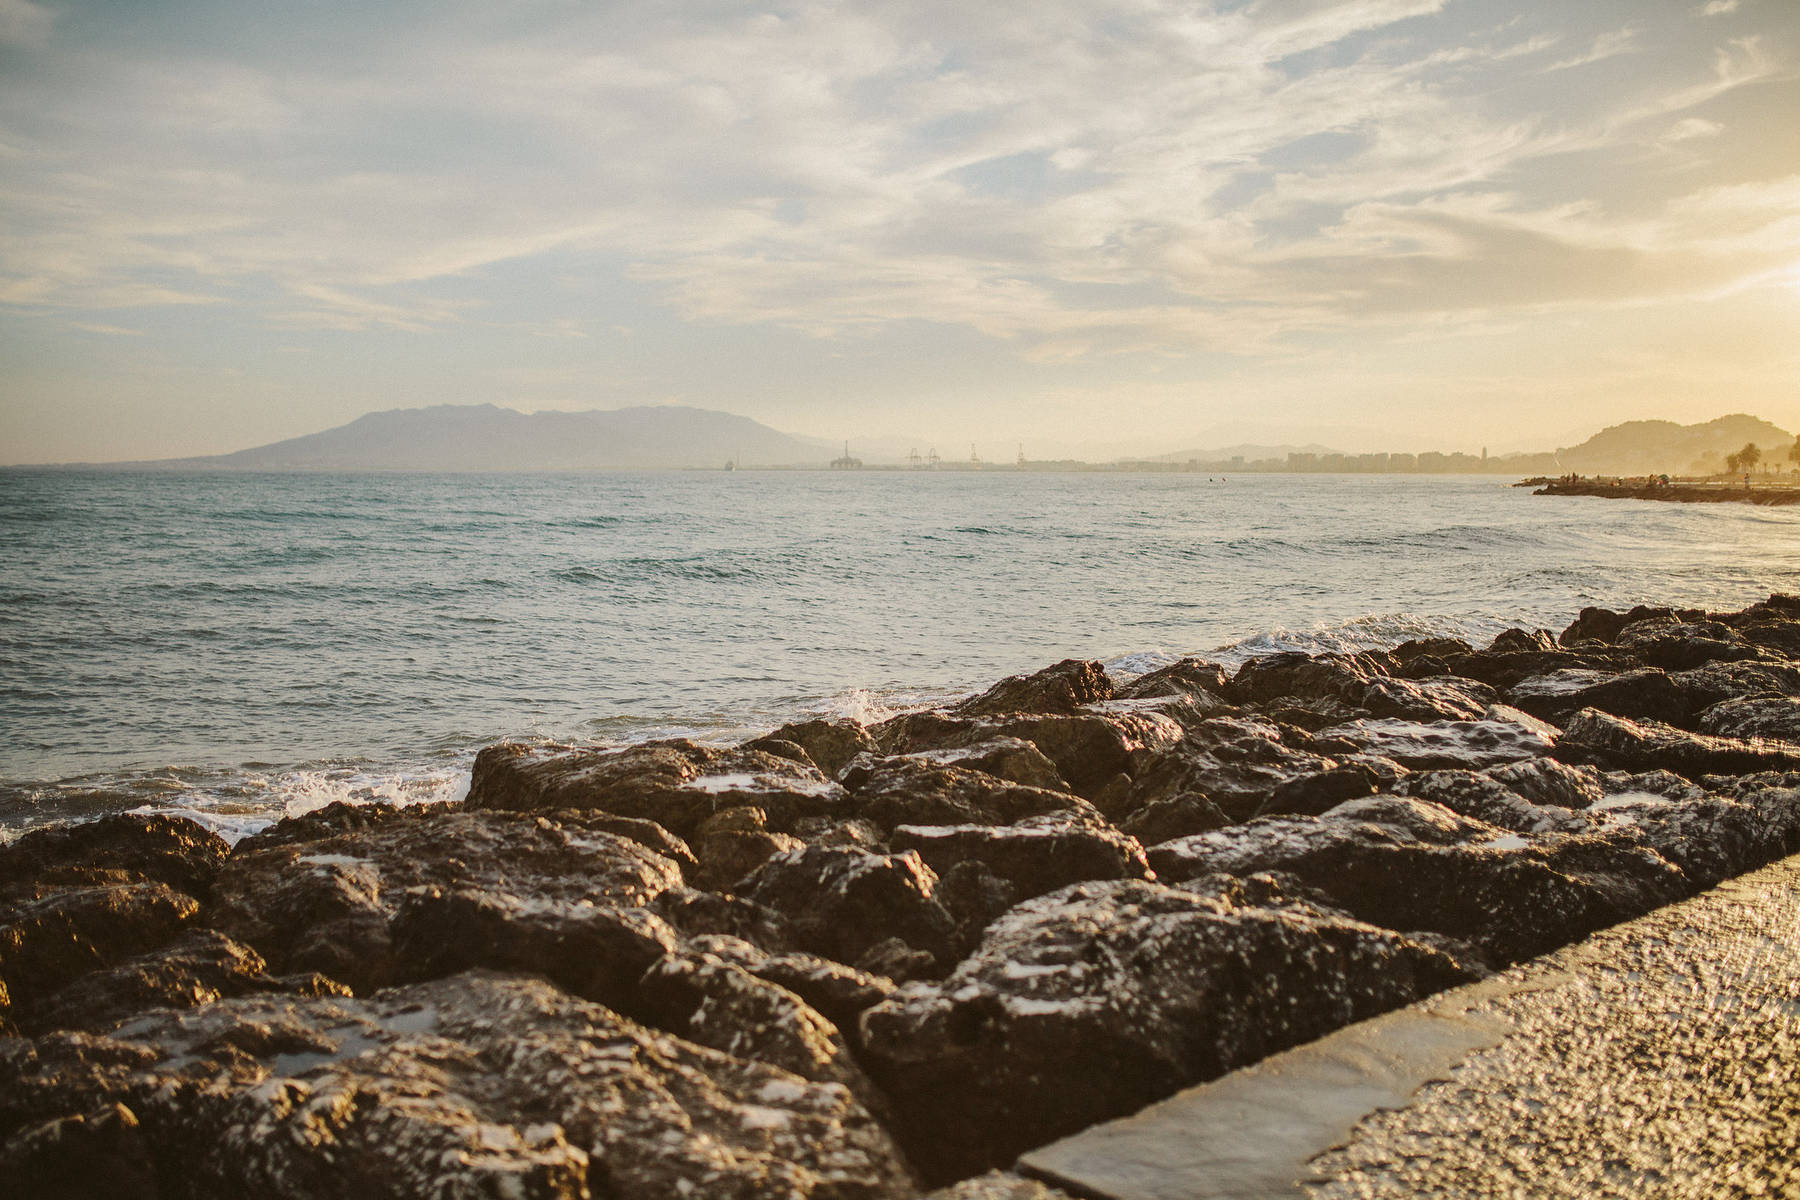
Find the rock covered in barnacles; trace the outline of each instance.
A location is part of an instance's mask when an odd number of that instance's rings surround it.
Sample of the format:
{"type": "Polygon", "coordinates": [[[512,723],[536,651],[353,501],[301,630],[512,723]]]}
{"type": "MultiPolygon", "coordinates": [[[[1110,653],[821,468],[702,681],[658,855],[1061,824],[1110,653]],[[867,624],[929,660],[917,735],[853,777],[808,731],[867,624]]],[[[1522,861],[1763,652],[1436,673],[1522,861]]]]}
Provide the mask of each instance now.
{"type": "Polygon", "coordinates": [[[535,979],[476,973],[385,992],[368,1000],[240,998],[185,1012],[147,1014],[103,1038],[56,1034],[0,1050],[0,1159],[15,1181],[56,1165],[37,1129],[118,1102],[142,1132],[134,1141],[83,1130],[62,1138],[63,1159],[85,1139],[112,1156],[116,1175],[133,1168],[168,1195],[223,1199],[250,1195],[307,1200],[322,1195],[581,1197],[597,1193],[638,1197],[907,1197],[916,1189],[900,1151],[846,1088],[729,1055],[650,1030],[535,979]]]}
{"type": "Polygon", "coordinates": [[[1223,704],[1228,694],[1228,677],[1224,668],[1219,664],[1192,657],[1186,657],[1140,676],[1118,690],[1118,698],[1139,699],[1169,696],[1188,696],[1215,708],[1223,704]]]}
{"type": "Polygon", "coordinates": [[[1698,732],[1709,735],[1746,740],[1763,739],[1800,744],[1800,696],[1739,697],[1719,702],[1700,713],[1697,722],[1698,732]]]}
{"type": "MultiPolygon", "coordinates": [[[[285,823],[240,844],[217,880],[209,924],[256,948],[278,972],[316,970],[360,992],[421,974],[426,964],[397,960],[391,925],[411,889],[459,896],[477,926],[487,928],[495,911],[532,912],[534,921],[553,921],[583,909],[631,909],[684,882],[678,865],[637,842],[584,824],[578,811],[549,817],[525,813],[414,809],[387,809],[355,830],[333,832],[334,824],[300,828],[326,835],[303,841],[285,823]],[[476,919],[485,895],[487,915],[476,919]]],[[[407,944],[415,950],[448,954],[456,949],[415,938],[407,944]]]]}
{"type": "Polygon", "coordinates": [[[832,813],[842,800],[842,790],[816,767],[755,749],[713,747],[681,738],[610,749],[591,749],[506,743],[482,749],[474,765],[468,802],[472,808],[523,810],[596,809],[621,816],[654,821],[684,838],[705,818],[724,808],[753,804],[766,810],[772,830],[784,831],[799,817],[832,813]]]}
{"type": "Polygon", "coordinates": [[[1695,710],[1692,695],[1663,670],[1647,668],[1616,673],[1611,671],[1578,669],[1562,670],[1523,679],[1506,690],[1507,702],[1541,719],[1560,725],[1582,708],[1594,708],[1620,716],[1680,723],[1689,719],[1695,710]]]}
{"type": "Polygon", "coordinates": [[[987,929],[980,946],[942,982],[910,984],[863,1015],[864,1063],[894,1103],[900,1136],[927,1177],[939,1182],[1010,1161],[1021,1151],[1105,1119],[1127,1113],[1176,1090],[1467,978],[1448,957],[1397,934],[1304,907],[1248,908],[1139,880],[1081,884],[1020,904],[987,929]]]}
{"type": "Polygon", "coordinates": [[[0,847],[0,886],[29,882],[75,884],[158,882],[202,900],[209,896],[212,880],[231,851],[226,841],[189,819],[164,815],[123,813],[80,824],[29,831],[9,846],[0,847]]]}

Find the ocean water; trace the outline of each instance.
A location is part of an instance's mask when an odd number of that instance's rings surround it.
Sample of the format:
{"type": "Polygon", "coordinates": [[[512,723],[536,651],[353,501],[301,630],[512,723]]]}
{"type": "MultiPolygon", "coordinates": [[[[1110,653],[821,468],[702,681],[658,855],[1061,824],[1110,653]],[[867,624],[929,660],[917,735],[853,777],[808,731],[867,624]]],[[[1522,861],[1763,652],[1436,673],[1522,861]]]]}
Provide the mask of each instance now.
{"type": "Polygon", "coordinates": [[[0,475],[0,838],[32,825],[145,806],[195,814],[233,837],[336,799],[412,803],[460,795],[475,750],[499,738],[624,741],[677,733],[729,739],[812,713],[872,716],[982,688],[999,677],[1079,655],[1130,675],[1194,652],[1230,662],[1273,649],[1379,646],[1437,633],[1483,642],[1508,624],[1562,628],[1582,605],[1652,602],[1734,607],[1800,584],[1800,510],[1539,498],[1490,478],[949,473],[702,472],[497,475],[144,473],[16,471],[0,475]]]}

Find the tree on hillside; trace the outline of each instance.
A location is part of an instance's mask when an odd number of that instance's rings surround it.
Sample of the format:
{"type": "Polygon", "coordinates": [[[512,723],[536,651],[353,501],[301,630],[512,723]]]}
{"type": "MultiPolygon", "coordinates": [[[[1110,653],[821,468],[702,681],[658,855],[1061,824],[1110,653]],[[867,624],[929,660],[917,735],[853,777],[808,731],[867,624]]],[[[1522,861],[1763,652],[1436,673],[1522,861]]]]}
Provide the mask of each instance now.
{"type": "Polygon", "coordinates": [[[1795,470],[1800,472],[1800,435],[1797,435],[1794,444],[1788,448],[1786,457],[1796,463],[1795,470]]]}
{"type": "Polygon", "coordinates": [[[1757,445],[1753,443],[1748,443],[1737,453],[1743,470],[1747,472],[1752,471],[1762,459],[1762,453],[1757,445]]]}

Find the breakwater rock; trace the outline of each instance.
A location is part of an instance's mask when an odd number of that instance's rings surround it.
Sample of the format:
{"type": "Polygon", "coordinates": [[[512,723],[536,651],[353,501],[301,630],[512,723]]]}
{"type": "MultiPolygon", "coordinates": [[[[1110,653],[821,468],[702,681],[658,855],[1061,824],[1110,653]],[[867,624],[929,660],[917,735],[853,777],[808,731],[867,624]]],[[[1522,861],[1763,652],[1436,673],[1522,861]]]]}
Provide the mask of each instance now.
{"type": "Polygon", "coordinates": [[[730,748],[677,739],[625,747],[496,745],[480,753],[466,801],[427,808],[329,807],[231,845],[179,817],[127,815],[27,834],[0,851],[0,1176],[28,1194],[85,1196],[858,1197],[1054,1195],[1023,1180],[985,1174],[1032,1148],[1340,1027],[1531,957],[1800,849],[1800,598],[1777,596],[1739,612],[1585,609],[1565,631],[1508,630],[1486,649],[1445,638],[1352,655],[1269,655],[1235,671],[1190,659],[1127,682],[1083,661],[1004,681],[964,702],[871,724],[809,719],[730,748]]]}
{"type": "Polygon", "coordinates": [[[1547,479],[1526,481],[1538,485],[1533,495],[1564,496],[1587,496],[1615,499],[1634,499],[1686,503],[1746,503],[1767,506],[1784,506],[1800,503],[1800,486],[1765,481],[1757,483],[1669,481],[1658,477],[1630,479],[1547,479]]]}

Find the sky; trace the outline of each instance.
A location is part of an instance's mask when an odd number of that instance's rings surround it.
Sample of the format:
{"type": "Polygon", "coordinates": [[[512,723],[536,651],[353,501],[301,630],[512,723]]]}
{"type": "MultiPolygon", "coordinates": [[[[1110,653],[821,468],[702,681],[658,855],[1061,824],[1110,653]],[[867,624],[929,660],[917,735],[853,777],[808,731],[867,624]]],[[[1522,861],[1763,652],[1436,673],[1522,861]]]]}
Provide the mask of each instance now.
{"type": "Polygon", "coordinates": [[[988,454],[1190,448],[1244,441],[1323,441],[1343,449],[1549,449],[1626,418],[1701,420],[1742,410],[1800,428],[1800,3],[1790,0],[1040,0],[1035,4],[508,0],[209,2],[0,0],[0,462],[97,461],[220,453],[335,426],[374,409],[491,402],[527,411],[673,403],[732,411],[802,435],[986,444],[988,454]]]}

